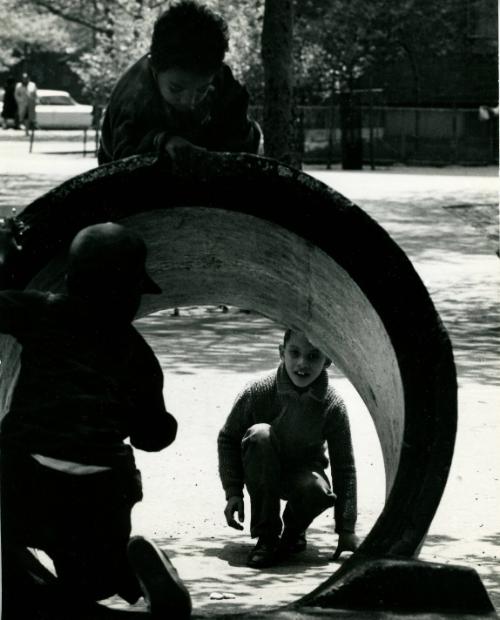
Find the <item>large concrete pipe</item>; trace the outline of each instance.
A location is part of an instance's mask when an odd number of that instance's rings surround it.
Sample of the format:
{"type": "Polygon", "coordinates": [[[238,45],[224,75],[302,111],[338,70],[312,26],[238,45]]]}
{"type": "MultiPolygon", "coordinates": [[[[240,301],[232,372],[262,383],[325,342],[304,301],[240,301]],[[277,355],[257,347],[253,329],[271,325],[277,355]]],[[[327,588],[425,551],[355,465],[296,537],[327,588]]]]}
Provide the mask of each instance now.
{"type": "MultiPolygon", "coordinates": [[[[297,605],[335,607],[339,583],[368,559],[412,559],[424,538],[444,490],[452,456],[456,426],[456,378],[450,342],[426,290],[405,254],[367,214],[336,192],[307,175],[271,160],[248,155],[205,155],[173,168],[168,160],[137,156],[96,169],[70,180],[29,205],[19,217],[27,227],[24,237],[24,249],[12,269],[12,286],[59,289],[63,286],[64,252],[75,233],[85,225],[116,219],[140,232],[149,247],[149,270],[165,292],[160,296],[146,297],[140,312],[142,316],[167,307],[200,304],[231,304],[255,310],[281,323],[298,328],[329,355],[357,389],[372,416],[382,448],[386,474],[387,499],[384,510],[357,552],[333,576],[297,605]]],[[[17,359],[5,337],[1,344],[1,382],[4,402],[17,359]]]]}

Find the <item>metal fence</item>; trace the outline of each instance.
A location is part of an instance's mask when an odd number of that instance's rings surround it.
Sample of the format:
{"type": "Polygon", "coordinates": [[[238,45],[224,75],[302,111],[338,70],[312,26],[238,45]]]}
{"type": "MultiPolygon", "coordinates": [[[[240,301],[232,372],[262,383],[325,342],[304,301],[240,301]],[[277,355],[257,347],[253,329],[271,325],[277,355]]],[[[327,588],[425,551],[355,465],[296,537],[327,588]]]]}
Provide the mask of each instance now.
{"type": "MultiPolygon", "coordinates": [[[[358,135],[362,142],[362,152],[363,164],[372,166],[399,163],[419,165],[448,165],[452,164],[473,165],[499,164],[498,117],[485,121],[480,120],[479,109],[361,106],[361,125],[358,129],[358,135]]],[[[341,122],[339,106],[304,106],[298,108],[301,129],[303,162],[331,165],[342,161],[341,122]]],[[[262,106],[253,106],[250,111],[258,121],[262,123],[262,106]]]]}

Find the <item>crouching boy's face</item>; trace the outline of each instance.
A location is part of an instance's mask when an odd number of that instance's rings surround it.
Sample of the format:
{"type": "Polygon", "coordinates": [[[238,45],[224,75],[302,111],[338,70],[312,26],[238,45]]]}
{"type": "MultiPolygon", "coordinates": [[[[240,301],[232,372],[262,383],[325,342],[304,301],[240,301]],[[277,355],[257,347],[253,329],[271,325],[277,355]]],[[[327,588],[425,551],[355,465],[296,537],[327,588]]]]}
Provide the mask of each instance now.
{"type": "Polygon", "coordinates": [[[285,339],[284,344],[279,346],[280,358],[284,363],[288,376],[295,386],[301,388],[305,388],[315,381],[323,370],[329,366],[331,362],[321,351],[313,346],[302,333],[293,331],[285,339]]]}

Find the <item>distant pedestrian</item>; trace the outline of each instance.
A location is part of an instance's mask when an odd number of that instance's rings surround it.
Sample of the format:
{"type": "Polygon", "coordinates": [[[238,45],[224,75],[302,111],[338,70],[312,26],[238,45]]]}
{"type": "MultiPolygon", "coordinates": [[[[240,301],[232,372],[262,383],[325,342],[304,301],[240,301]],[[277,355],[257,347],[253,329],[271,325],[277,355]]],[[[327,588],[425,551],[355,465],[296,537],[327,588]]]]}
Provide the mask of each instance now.
{"type": "Polygon", "coordinates": [[[298,331],[286,330],[280,350],[281,363],[277,370],[249,385],[238,397],[218,437],[219,471],[226,498],[225,517],[230,528],[241,529],[244,518],[243,486],[247,486],[251,506],[250,535],[259,540],[250,553],[246,564],[253,568],[268,567],[278,562],[282,557],[303,551],[307,546],[306,530],[315,518],[327,508],[335,505],[335,531],[338,535],[338,543],[333,558],[338,558],[343,551],[355,551],[358,545],[355,529],[357,513],[356,473],[349,424],[345,406],[340,396],[329,384],[326,370],[331,361],[298,331]],[[330,459],[333,490],[324,471],[328,463],[324,448],[326,442],[330,459]],[[281,521],[280,499],[288,500],[281,521]],[[239,524],[233,517],[238,514],[239,524]]]}
{"type": "Polygon", "coordinates": [[[15,95],[15,79],[11,76],[8,76],[5,82],[2,115],[2,125],[5,130],[11,126],[17,130],[19,127],[18,106],[15,95]]]}
{"type": "Polygon", "coordinates": [[[169,7],[156,21],[152,37],[150,52],[139,60],[120,78],[111,95],[103,121],[98,161],[102,164],[131,155],[167,151],[173,158],[181,151],[198,148],[216,151],[257,152],[260,138],[260,129],[248,116],[248,91],[234,77],[228,65],[223,62],[228,46],[227,26],[222,17],[199,3],[189,0],[184,0],[169,7]]]}
{"type": "Polygon", "coordinates": [[[492,106],[483,105],[479,106],[479,120],[483,122],[484,121],[488,121],[498,119],[499,115],[499,107],[497,103],[497,106],[492,107],[492,106]]]}
{"type": "MultiPolygon", "coordinates": [[[[137,234],[118,224],[104,222],[81,230],[70,245],[66,278],[67,293],[56,294],[32,290],[0,290],[0,332],[14,336],[22,348],[19,372],[8,411],[0,424],[2,561],[5,619],[34,618],[40,605],[61,618],[90,617],[97,601],[116,594],[133,604],[143,595],[147,597],[153,617],[183,620],[191,615],[191,597],[165,554],[150,541],[138,536],[130,538],[132,507],[142,499],[141,477],[135,463],[133,447],[150,452],[162,450],[176,439],[177,421],[164,407],[162,370],[150,347],[131,324],[144,294],[161,292],[145,271],[146,245],[137,234]],[[53,562],[58,579],[47,579],[28,552],[29,547],[45,551],[53,562]]],[[[0,256],[21,250],[11,239],[11,229],[0,229],[0,256]]]]}
{"type": "Polygon", "coordinates": [[[35,82],[31,80],[27,73],[23,73],[20,82],[17,83],[15,87],[15,96],[18,108],[19,121],[24,127],[27,135],[31,129],[35,128],[36,120],[37,87],[35,82]]]}

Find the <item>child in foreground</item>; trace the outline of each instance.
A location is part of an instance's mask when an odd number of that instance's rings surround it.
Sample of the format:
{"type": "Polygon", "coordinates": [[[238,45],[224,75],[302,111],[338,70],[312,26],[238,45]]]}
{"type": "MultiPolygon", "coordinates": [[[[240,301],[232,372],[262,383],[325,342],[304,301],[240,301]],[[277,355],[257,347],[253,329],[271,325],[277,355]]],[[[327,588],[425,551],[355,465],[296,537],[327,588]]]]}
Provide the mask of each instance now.
{"type": "MultiPolygon", "coordinates": [[[[19,375],[15,384],[10,405],[0,427],[1,468],[3,609],[5,618],[37,617],[64,618],[88,617],[99,611],[98,601],[117,594],[131,604],[143,596],[147,599],[152,617],[190,618],[191,603],[189,594],[167,556],[152,542],[140,536],[131,537],[131,508],[143,498],[140,472],[136,469],[133,447],[147,451],[161,451],[176,439],[177,422],[164,406],[162,369],[152,350],[132,324],[143,294],[162,292],[145,270],[146,247],[140,236],[118,224],[106,223],[86,227],[78,233],[69,247],[65,294],[29,290],[0,290],[0,332],[14,337],[22,347],[19,375]],[[53,561],[56,577],[39,564],[28,548],[42,549],[53,561]]],[[[0,256],[22,250],[13,240],[8,225],[0,231],[0,256]]]]}

